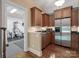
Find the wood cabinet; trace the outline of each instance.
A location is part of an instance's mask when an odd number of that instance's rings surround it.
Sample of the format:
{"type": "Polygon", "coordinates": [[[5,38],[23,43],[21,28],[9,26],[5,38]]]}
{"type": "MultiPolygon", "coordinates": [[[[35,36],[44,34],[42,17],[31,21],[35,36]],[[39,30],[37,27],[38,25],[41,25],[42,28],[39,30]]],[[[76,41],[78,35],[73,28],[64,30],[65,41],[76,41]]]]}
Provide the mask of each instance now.
{"type": "Polygon", "coordinates": [[[55,32],[52,32],[52,43],[55,44],[55,32]]]}
{"type": "Polygon", "coordinates": [[[55,15],[55,19],[68,17],[72,17],[71,16],[72,7],[65,7],[67,8],[63,8],[55,11],[54,13],[55,15]]]}
{"type": "Polygon", "coordinates": [[[56,10],[54,14],[55,14],[55,18],[62,18],[62,9],[58,10],[56,10]]]}
{"type": "Polygon", "coordinates": [[[72,26],[78,26],[78,8],[73,8],[72,11],[72,26]]]}
{"type": "Polygon", "coordinates": [[[62,16],[63,18],[67,17],[71,17],[71,15],[72,7],[66,7],[68,8],[64,8],[62,12],[63,13],[62,16]]]}
{"type": "Polygon", "coordinates": [[[35,26],[35,9],[33,8],[31,8],[31,26],[35,26]]]}
{"type": "Polygon", "coordinates": [[[48,38],[50,43],[54,44],[55,42],[55,36],[54,32],[49,32],[47,35],[48,38]]]}
{"type": "Polygon", "coordinates": [[[44,49],[47,45],[47,40],[46,42],[47,38],[47,37],[46,33],[43,33],[42,36],[42,49],[44,49]]]}
{"type": "Polygon", "coordinates": [[[52,15],[50,15],[50,20],[49,18],[50,22],[50,26],[54,26],[55,22],[55,19],[54,14],[52,15]]]}
{"type": "Polygon", "coordinates": [[[42,49],[43,49],[49,45],[51,42],[52,44],[52,33],[50,32],[44,32],[46,33],[42,33],[42,49]]]}
{"type": "Polygon", "coordinates": [[[72,33],[72,48],[78,50],[79,50],[79,39],[77,34],[76,33],[72,33]]]}
{"type": "Polygon", "coordinates": [[[47,39],[48,39],[51,44],[53,40],[52,39],[52,32],[49,32],[47,35],[47,39]]]}
{"type": "Polygon", "coordinates": [[[46,18],[45,14],[42,14],[42,26],[46,26],[45,19],[46,19],[45,16],[46,18]]]}
{"type": "Polygon", "coordinates": [[[79,8],[78,10],[78,27],[79,25],[79,8]]]}
{"type": "Polygon", "coordinates": [[[42,14],[42,26],[50,26],[50,22],[49,15],[45,13],[46,14],[42,14]]]}
{"type": "Polygon", "coordinates": [[[42,11],[39,9],[35,7],[34,7],[32,8],[31,9],[31,25],[34,26],[41,26],[42,24],[42,11]]]}
{"type": "MultiPolygon", "coordinates": [[[[77,33],[77,30],[74,34],[72,31],[72,48],[76,50],[79,50],[79,33],[77,33]]],[[[72,11],[72,19],[71,23],[72,21],[72,26],[74,26],[78,27],[78,11],[79,9],[77,8],[73,8],[72,11]]],[[[75,29],[75,28],[74,27],[74,29],[75,29]]]]}

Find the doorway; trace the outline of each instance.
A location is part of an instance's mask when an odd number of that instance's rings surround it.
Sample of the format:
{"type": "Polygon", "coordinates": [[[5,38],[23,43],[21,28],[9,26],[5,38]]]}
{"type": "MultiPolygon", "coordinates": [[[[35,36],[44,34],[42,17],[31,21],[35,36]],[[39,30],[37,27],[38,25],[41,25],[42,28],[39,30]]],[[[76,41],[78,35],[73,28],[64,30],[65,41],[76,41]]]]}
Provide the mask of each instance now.
{"type": "Polygon", "coordinates": [[[16,54],[24,52],[24,34],[25,36],[24,30],[25,26],[24,22],[25,18],[25,10],[21,7],[11,2],[7,2],[9,3],[6,3],[6,16],[7,20],[6,18],[7,22],[7,42],[8,44],[6,48],[6,57],[8,58],[12,58],[16,57],[16,54]]]}

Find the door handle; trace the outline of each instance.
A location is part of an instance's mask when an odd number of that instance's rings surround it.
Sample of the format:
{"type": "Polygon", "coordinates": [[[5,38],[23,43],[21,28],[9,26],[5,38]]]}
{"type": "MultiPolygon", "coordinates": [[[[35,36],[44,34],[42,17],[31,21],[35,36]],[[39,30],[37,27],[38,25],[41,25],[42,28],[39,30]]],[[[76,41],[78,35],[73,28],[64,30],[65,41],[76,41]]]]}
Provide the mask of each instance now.
{"type": "Polygon", "coordinates": [[[3,44],[2,49],[3,47],[2,52],[3,53],[2,56],[4,58],[6,58],[6,38],[5,34],[6,28],[2,27],[0,28],[3,32],[3,36],[2,34],[3,39],[1,40],[3,40],[2,44],[3,42],[2,46],[3,44]]]}
{"type": "Polygon", "coordinates": [[[6,47],[9,47],[9,44],[6,44],[6,47]]]}

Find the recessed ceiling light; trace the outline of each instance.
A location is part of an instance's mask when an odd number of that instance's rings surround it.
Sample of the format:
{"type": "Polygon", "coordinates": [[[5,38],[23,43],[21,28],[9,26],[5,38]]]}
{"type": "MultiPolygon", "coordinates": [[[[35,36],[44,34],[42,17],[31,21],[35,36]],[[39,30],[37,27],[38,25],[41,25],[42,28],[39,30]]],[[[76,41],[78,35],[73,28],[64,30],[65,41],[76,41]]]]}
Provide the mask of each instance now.
{"type": "Polygon", "coordinates": [[[12,13],[13,13],[17,11],[17,9],[13,9],[9,12],[12,13]]]}
{"type": "Polygon", "coordinates": [[[55,5],[58,6],[62,6],[65,2],[65,0],[59,0],[55,2],[55,5]]]}

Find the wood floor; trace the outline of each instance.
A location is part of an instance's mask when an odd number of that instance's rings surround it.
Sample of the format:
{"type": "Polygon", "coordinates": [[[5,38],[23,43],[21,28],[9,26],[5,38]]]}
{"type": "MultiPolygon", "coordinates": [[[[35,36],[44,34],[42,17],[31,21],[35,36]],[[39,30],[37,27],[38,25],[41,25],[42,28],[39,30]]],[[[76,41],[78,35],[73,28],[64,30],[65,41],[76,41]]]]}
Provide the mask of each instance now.
{"type": "Polygon", "coordinates": [[[49,46],[43,50],[43,55],[40,57],[37,56],[30,52],[24,53],[20,53],[15,56],[18,58],[79,58],[79,52],[68,48],[66,48],[59,46],[51,44],[49,46]]]}

